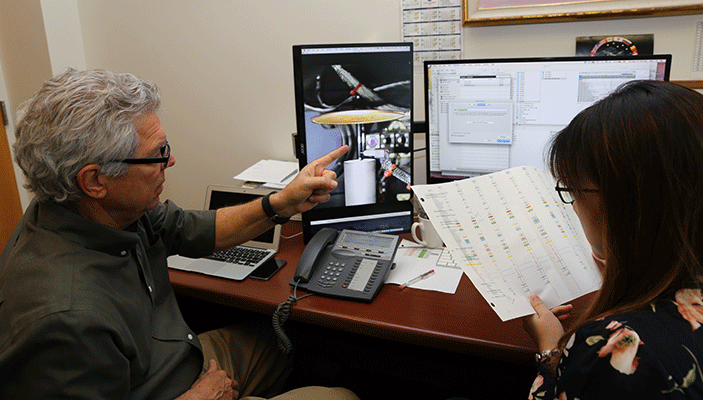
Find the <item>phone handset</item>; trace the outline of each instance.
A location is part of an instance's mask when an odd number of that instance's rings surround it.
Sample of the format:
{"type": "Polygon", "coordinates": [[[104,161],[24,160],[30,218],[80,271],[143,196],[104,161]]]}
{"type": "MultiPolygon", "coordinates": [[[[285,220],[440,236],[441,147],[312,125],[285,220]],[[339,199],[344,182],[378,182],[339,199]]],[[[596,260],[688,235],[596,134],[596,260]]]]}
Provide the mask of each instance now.
{"type": "Polygon", "coordinates": [[[298,263],[298,265],[293,280],[302,283],[307,283],[311,278],[318,260],[323,253],[325,249],[334,243],[338,235],[338,231],[328,228],[323,228],[313,236],[305,248],[298,263]]]}
{"type": "MultiPolygon", "coordinates": [[[[314,269],[325,250],[334,243],[338,235],[336,230],[328,228],[323,228],[313,236],[305,248],[298,263],[291,285],[295,285],[296,291],[299,283],[304,285],[305,283],[309,282],[314,272],[314,269]]],[[[287,301],[279,305],[273,315],[273,329],[278,339],[278,346],[280,350],[287,354],[292,350],[292,343],[283,330],[283,323],[288,319],[292,305],[300,299],[312,295],[312,293],[301,297],[296,297],[295,291],[287,301]]]]}

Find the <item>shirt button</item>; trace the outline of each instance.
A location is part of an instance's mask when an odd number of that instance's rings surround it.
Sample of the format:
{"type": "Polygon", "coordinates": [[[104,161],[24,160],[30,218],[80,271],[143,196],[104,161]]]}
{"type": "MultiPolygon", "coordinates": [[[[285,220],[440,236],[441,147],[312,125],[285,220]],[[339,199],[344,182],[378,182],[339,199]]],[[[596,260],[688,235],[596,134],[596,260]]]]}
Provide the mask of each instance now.
{"type": "Polygon", "coordinates": [[[121,257],[122,256],[125,256],[127,253],[128,252],[124,250],[120,252],[121,257]]]}
{"type": "Polygon", "coordinates": [[[153,290],[151,286],[148,286],[148,289],[150,293],[154,291],[153,290]]]}
{"type": "Polygon", "coordinates": [[[189,333],[187,336],[189,340],[192,340],[193,339],[193,335],[189,333]]]}

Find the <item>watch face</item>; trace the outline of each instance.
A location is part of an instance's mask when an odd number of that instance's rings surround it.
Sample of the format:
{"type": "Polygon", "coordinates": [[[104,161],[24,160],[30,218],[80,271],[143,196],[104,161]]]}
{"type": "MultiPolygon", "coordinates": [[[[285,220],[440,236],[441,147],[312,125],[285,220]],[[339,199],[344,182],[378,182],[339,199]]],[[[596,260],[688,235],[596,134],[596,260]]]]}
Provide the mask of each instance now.
{"type": "Polygon", "coordinates": [[[618,56],[639,55],[636,46],[628,39],[619,37],[607,37],[598,42],[591,51],[590,56],[618,56]]]}

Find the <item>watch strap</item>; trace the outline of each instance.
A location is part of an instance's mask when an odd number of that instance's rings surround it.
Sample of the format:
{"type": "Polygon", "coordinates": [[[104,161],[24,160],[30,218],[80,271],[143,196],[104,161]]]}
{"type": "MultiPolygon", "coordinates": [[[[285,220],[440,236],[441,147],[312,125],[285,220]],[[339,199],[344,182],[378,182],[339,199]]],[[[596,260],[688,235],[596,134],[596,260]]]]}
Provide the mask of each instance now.
{"type": "Polygon", "coordinates": [[[271,192],[262,197],[262,207],[264,212],[269,219],[273,222],[277,224],[283,224],[289,221],[291,217],[283,217],[276,214],[272,207],[270,203],[270,196],[277,192],[271,192]]]}
{"type": "Polygon", "coordinates": [[[551,358],[561,353],[561,349],[555,348],[555,349],[543,351],[542,353],[538,353],[535,355],[535,359],[537,363],[543,362],[544,361],[548,362],[552,359],[551,358]]]}

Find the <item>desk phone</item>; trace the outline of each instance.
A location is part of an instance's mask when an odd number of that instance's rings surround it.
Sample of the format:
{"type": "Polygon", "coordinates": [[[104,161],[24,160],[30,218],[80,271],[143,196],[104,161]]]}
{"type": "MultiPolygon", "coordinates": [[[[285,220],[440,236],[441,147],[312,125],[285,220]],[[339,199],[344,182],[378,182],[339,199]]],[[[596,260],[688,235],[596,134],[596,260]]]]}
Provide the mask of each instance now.
{"type": "Polygon", "coordinates": [[[323,227],[308,243],[301,257],[295,274],[290,284],[313,293],[361,301],[371,302],[379,292],[393,265],[393,261],[399,242],[398,236],[349,230],[338,231],[323,227]]]}

